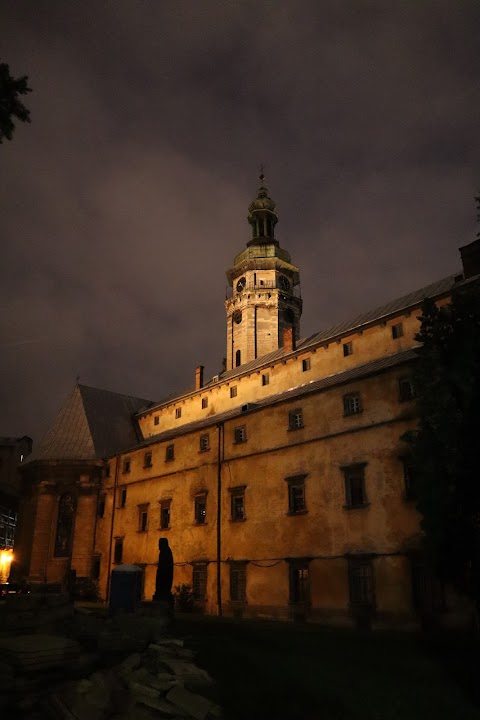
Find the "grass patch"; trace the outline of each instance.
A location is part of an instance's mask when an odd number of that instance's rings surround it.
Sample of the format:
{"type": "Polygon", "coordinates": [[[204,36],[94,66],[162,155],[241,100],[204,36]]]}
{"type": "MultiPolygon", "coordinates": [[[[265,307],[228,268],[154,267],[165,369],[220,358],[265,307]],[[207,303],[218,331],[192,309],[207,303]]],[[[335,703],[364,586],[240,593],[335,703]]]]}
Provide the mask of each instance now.
{"type": "Polygon", "coordinates": [[[438,720],[456,718],[478,720],[479,710],[467,696],[432,645],[426,645],[425,636],[414,634],[367,632],[323,629],[312,625],[224,620],[206,618],[193,620],[183,619],[176,621],[175,634],[185,636],[189,645],[198,651],[198,663],[209,671],[217,682],[215,699],[223,706],[227,720],[278,718],[313,720],[422,720],[428,717],[438,720]]]}

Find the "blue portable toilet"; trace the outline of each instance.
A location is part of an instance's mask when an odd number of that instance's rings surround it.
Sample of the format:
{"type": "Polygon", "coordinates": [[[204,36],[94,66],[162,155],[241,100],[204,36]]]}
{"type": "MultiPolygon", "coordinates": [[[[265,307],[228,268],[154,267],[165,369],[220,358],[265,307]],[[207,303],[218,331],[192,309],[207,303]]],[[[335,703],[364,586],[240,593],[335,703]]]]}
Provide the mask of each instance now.
{"type": "Polygon", "coordinates": [[[111,573],[110,599],[109,606],[110,614],[114,614],[120,611],[133,614],[140,604],[142,596],[142,587],[143,569],[135,565],[123,564],[114,568],[111,573]]]}

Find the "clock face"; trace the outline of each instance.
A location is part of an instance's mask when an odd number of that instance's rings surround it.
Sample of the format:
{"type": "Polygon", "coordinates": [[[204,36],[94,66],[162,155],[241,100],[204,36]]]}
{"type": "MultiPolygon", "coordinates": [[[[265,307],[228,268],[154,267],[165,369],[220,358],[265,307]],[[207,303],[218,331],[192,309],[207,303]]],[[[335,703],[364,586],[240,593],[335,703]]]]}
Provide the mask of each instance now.
{"type": "Polygon", "coordinates": [[[290,282],[287,277],[286,277],[282,275],[278,277],[278,282],[279,286],[282,290],[287,291],[290,289],[290,282]]]}
{"type": "Polygon", "coordinates": [[[236,286],[237,292],[240,292],[245,288],[246,284],[246,279],[243,275],[238,281],[236,286]]]}

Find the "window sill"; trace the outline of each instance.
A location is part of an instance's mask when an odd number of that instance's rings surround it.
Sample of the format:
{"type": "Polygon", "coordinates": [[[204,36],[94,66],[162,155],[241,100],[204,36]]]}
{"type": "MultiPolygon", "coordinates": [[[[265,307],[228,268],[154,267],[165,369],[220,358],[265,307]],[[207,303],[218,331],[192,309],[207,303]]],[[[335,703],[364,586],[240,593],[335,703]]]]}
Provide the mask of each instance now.
{"type": "Polygon", "coordinates": [[[176,459],[174,458],[165,458],[165,463],[170,463],[174,461],[176,459]]]}
{"type": "Polygon", "coordinates": [[[238,445],[245,444],[246,442],[246,440],[240,440],[236,441],[236,439],[233,443],[233,445],[238,445]]]}
{"type": "Polygon", "coordinates": [[[299,430],[304,429],[305,426],[302,424],[301,426],[295,427],[290,427],[288,428],[288,432],[294,432],[299,430]]]}
{"type": "Polygon", "coordinates": [[[208,525],[208,522],[195,522],[194,521],[193,526],[198,527],[196,526],[200,527],[208,525]]]}
{"type": "Polygon", "coordinates": [[[209,446],[208,448],[199,450],[199,454],[205,453],[210,451],[211,449],[209,446]]]}
{"type": "Polygon", "coordinates": [[[363,409],[355,412],[345,413],[343,415],[344,418],[350,417],[354,417],[362,414],[363,413],[363,409]]]}
{"type": "Polygon", "coordinates": [[[246,520],[245,516],[244,518],[230,518],[230,522],[235,523],[241,523],[246,521],[246,520]]]}
{"type": "Polygon", "coordinates": [[[308,510],[306,509],[302,510],[294,511],[289,511],[285,514],[288,516],[290,516],[303,515],[308,514],[308,510]]]}
{"type": "Polygon", "coordinates": [[[151,464],[149,465],[145,465],[144,464],[143,469],[150,469],[154,466],[151,464]]]}
{"type": "Polygon", "coordinates": [[[126,505],[120,505],[115,509],[120,510],[121,510],[126,508],[126,505]]]}
{"type": "Polygon", "coordinates": [[[368,502],[364,502],[364,503],[356,505],[344,505],[343,508],[345,510],[354,510],[363,509],[369,506],[371,504],[368,502]]]}
{"type": "Polygon", "coordinates": [[[172,528],[169,526],[167,527],[159,527],[158,530],[159,531],[163,532],[166,531],[170,530],[172,528]]]}
{"type": "Polygon", "coordinates": [[[137,530],[136,532],[140,534],[146,534],[147,532],[147,530],[137,530]]]}

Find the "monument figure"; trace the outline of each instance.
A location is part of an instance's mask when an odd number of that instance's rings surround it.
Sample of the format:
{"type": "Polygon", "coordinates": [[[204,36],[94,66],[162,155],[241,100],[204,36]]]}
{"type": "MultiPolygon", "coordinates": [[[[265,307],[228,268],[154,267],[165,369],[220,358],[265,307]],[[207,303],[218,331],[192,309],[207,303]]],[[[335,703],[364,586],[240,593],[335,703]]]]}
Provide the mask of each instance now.
{"type": "Polygon", "coordinates": [[[173,555],[166,538],[160,538],[159,543],[159,552],[158,565],[156,575],[156,580],[155,593],[153,597],[153,601],[162,601],[173,605],[173,597],[171,591],[173,580],[173,555]]]}

